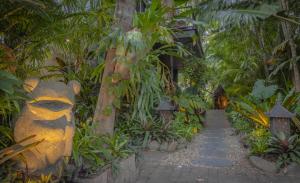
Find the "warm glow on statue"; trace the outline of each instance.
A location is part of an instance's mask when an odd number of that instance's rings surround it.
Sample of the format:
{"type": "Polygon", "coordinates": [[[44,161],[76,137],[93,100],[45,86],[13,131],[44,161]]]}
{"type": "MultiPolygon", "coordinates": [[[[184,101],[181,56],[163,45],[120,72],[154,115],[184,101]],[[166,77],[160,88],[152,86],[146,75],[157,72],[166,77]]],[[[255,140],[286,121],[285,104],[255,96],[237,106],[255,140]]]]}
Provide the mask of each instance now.
{"type": "Polygon", "coordinates": [[[74,125],[72,109],[75,103],[74,101],[75,95],[79,93],[80,89],[80,84],[76,81],[71,81],[66,85],[65,83],[56,81],[41,81],[38,79],[27,79],[24,84],[24,88],[28,92],[29,97],[20,116],[16,122],[14,130],[14,137],[17,142],[32,135],[36,135],[32,140],[26,141],[25,145],[35,141],[43,140],[40,144],[23,153],[23,154],[27,163],[20,161],[19,165],[24,169],[28,168],[30,173],[45,174],[56,174],[59,167],[63,161],[63,158],[67,156],[71,156],[72,148],[72,143],[74,132],[74,125]]]}

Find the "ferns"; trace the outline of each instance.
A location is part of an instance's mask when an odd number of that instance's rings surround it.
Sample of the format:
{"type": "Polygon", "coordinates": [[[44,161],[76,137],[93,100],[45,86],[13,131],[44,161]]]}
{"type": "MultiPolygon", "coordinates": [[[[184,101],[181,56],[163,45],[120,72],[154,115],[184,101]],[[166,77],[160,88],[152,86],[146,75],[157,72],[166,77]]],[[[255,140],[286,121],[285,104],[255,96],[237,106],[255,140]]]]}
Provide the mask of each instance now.
{"type": "Polygon", "coordinates": [[[235,25],[240,26],[249,24],[253,24],[259,20],[262,20],[268,18],[274,14],[278,13],[278,6],[274,5],[262,4],[263,5],[254,8],[238,9],[231,9],[231,8],[219,11],[217,11],[213,18],[220,21],[222,25],[235,25]]]}
{"type": "Polygon", "coordinates": [[[261,20],[264,20],[268,18],[273,17],[277,19],[277,20],[281,20],[290,22],[294,24],[300,24],[294,17],[282,16],[278,13],[282,11],[277,2],[269,3],[271,2],[261,2],[250,0],[214,0],[210,1],[205,1],[199,4],[198,13],[208,21],[219,21],[222,27],[242,26],[256,23],[261,20]]]}
{"type": "Polygon", "coordinates": [[[26,59],[29,63],[38,60],[43,60],[43,58],[48,57],[50,51],[54,49],[66,52],[74,56],[70,59],[85,55],[86,50],[90,50],[92,46],[96,46],[109,30],[111,25],[114,5],[109,1],[94,0],[80,1],[61,1],[57,2],[52,0],[42,1],[38,0],[32,1],[24,1],[19,2],[15,1],[5,1],[5,3],[0,5],[0,17],[5,17],[0,19],[0,27],[6,29],[0,29],[0,32],[2,32],[7,44],[11,47],[20,49],[19,50],[17,57],[22,59],[26,59]]]}

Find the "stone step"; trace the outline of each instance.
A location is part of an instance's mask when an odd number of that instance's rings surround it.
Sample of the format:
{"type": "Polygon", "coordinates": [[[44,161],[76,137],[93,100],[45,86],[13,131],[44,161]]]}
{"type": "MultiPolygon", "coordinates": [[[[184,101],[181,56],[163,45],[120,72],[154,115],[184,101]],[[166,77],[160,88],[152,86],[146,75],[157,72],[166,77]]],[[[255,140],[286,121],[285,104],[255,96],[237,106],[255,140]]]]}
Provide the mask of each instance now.
{"type": "Polygon", "coordinates": [[[223,158],[209,157],[206,156],[199,159],[195,160],[192,161],[192,165],[198,167],[207,167],[214,168],[229,167],[233,166],[233,162],[232,161],[225,158],[223,158]]]}
{"type": "Polygon", "coordinates": [[[205,125],[206,129],[211,130],[211,129],[216,130],[228,128],[230,127],[229,122],[228,122],[226,114],[224,110],[210,110],[206,112],[206,116],[205,125]]]}

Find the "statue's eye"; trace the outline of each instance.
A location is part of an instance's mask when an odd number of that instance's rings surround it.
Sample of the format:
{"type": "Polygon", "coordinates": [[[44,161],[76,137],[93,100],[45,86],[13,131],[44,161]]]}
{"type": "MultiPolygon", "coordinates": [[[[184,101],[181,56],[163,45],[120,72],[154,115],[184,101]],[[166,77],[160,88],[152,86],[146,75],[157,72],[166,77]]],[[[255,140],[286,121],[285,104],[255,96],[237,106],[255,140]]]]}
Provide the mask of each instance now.
{"type": "Polygon", "coordinates": [[[48,109],[52,111],[60,111],[66,109],[71,108],[71,105],[60,101],[54,101],[56,100],[52,101],[42,100],[43,101],[38,101],[30,104],[36,107],[44,108],[48,109]]]}

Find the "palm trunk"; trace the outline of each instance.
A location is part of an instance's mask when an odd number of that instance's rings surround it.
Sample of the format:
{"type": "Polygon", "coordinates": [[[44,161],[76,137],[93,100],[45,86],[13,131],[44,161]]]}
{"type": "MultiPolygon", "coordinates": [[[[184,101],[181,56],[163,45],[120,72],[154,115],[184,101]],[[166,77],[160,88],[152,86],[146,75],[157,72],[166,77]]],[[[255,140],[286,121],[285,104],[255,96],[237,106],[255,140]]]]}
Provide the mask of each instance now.
{"type": "Polygon", "coordinates": [[[265,51],[267,51],[265,47],[265,42],[264,38],[262,25],[258,25],[258,28],[254,28],[255,33],[258,39],[260,49],[263,50],[263,61],[264,71],[266,79],[268,78],[269,74],[269,72],[268,67],[266,63],[269,57],[267,52],[265,51]]]}
{"type": "Polygon", "coordinates": [[[112,82],[108,79],[113,73],[115,65],[114,59],[115,57],[115,49],[111,49],[107,51],[107,52],[105,60],[105,66],[103,74],[102,79],[100,90],[93,120],[95,124],[96,122],[96,133],[99,134],[113,134],[113,130],[115,118],[116,111],[114,105],[113,107],[113,102],[115,98],[113,94],[109,91],[112,86],[112,82]]]}
{"type": "MultiPolygon", "coordinates": [[[[295,60],[297,56],[296,45],[292,37],[292,29],[290,23],[285,21],[282,21],[281,24],[285,40],[289,40],[289,44],[291,53],[291,56],[293,61],[292,65],[293,71],[293,79],[295,90],[296,92],[300,92],[300,80],[299,69],[295,60]]],[[[281,0],[281,5],[284,11],[289,11],[289,9],[288,0],[281,0]]]]}
{"type": "MultiPolygon", "coordinates": [[[[112,92],[113,83],[111,79],[109,79],[114,73],[116,64],[115,60],[116,56],[116,50],[117,49],[113,48],[108,50],[106,55],[105,62],[105,66],[103,74],[102,79],[100,90],[96,107],[93,122],[97,125],[95,130],[96,134],[107,134],[112,135],[114,130],[114,126],[116,114],[116,109],[113,103],[117,98],[112,92]]],[[[129,31],[132,27],[132,21],[136,6],[136,2],[133,0],[117,0],[116,4],[117,3],[115,12],[116,20],[115,25],[122,29],[124,32],[129,31]]]]}

